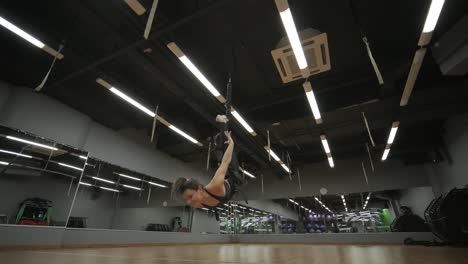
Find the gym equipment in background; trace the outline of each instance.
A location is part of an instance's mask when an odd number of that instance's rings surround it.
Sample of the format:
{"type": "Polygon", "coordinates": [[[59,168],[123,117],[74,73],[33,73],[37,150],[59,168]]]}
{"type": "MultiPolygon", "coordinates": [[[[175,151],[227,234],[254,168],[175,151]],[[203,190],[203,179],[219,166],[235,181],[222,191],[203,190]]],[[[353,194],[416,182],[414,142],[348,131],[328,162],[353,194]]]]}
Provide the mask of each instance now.
{"type": "Polygon", "coordinates": [[[72,217],[72,215],[69,219],[67,226],[67,227],[74,228],[87,228],[87,217],[72,217]]]}
{"type": "Polygon", "coordinates": [[[16,225],[35,225],[48,226],[50,225],[53,209],[53,203],[49,200],[38,198],[29,198],[20,203],[16,221],[16,225]]]}
{"type": "Polygon", "coordinates": [[[460,189],[452,189],[450,192],[435,199],[431,202],[424,213],[426,221],[430,226],[434,234],[444,242],[451,245],[468,245],[468,212],[467,208],[468,200],[468,188],[464,188],[460,189]]]}

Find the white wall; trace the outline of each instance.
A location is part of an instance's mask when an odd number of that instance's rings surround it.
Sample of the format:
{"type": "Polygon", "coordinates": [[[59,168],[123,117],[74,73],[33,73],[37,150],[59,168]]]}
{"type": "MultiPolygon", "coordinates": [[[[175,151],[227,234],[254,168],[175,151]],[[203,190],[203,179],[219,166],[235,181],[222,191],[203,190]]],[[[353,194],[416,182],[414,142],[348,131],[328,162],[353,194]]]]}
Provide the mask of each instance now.
{"type": "Polygon", "coordinates": [[[433,167],[436,178],[433,183],[435,185],[440,185],[441,192],[447,192],[456,187],[461,188],[468,184],[468,115],[459,115],[448,120],[445,126],[445,130],[444,139],[452,159],[452,163],[446,161],[433,167]]]}
{"type": "Polygon", "coordinates": [[[399,202],[401,206],[407,206],[411,208],[413,212],[423,218],[424,218],[424,212],[429,204],[435,197],[433,192],[432,187],[419,187],[415,188],[412,188],[400,191],[400,197],[399,202]]]}
{"type": "Polygon", "coordinates": [[[332,170],[326,161],[319,163],[305,165],[301,172],[301,177],[302,189],[300,192],[297,178],[294,174],[291,182],[288,177],[281,179],[274,175],[265,175],[264,184],[264,193],[261,192],[261,180],[251,181],[244,189],[249,200],[275,199],[289,197],[300,197],[318,195],[320,188],[324,187],[328,189],[328,194],[340,194],[355,193],[373,191],[396,190],[431,185],[427,170],[423,165],[407,166],[397,160],[390,160],[386,162],[375,161],[375,172],[371,173],[367,155],[363,157],[345,160],[339,160],[335,161],[336,167],[332,170]],[[361,163],[363,160],[366,164],[368,174],[369,186],[367,186],[362,170],[361,163]]]}

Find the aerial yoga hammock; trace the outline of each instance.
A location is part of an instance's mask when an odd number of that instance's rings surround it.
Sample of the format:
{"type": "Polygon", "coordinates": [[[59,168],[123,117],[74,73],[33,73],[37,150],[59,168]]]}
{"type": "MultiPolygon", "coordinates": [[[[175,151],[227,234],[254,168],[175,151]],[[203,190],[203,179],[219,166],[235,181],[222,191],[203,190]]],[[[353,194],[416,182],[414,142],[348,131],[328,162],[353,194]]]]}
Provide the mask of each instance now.
{"type": "Polygon", "coordinates": [[[213,209],[218,220],[219,218],[217,212],[216,207],[231,200],[236,193],[240,192],[240,188],[245,184],[245,177],[239,168],[239,163],[234,152],[234,142],[231,136],[231,133],[228,128],[228,123],[231,111],[231,91],[232,87],[231,78],[229,78],[227,89],[227,96],[225,105],[226,109],[226,115],[218,115],[216,118],[220,132],[213,138],[215,156],[218,164],[218,167],[212,179],[208,184],[204,186],[194,179],[178,178],[173,186],[173,192],[190,206],[196,208],[208,208],[213,209]]]}

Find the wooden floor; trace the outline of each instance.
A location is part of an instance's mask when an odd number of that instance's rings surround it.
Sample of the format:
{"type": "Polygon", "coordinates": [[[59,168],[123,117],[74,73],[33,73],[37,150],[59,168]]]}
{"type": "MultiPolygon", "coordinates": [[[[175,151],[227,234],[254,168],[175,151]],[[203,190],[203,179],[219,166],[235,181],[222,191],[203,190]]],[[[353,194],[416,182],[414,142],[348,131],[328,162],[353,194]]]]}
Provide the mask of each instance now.
{"type": "Polygon", "coordinates": [[[333,264],[337,263],[376,264],[404,263],[413,264],[468,263],[468,249],[452,248],[390,246],[316,245],[290,244],[222,244],[220,245],[198,245],[164,246],[132,248],[86,249],[60,250],[12,251],[0,252],[0,263],[5,264],[111,264],[186,263],[264,263],[287,264],[297,263],[302,264],[333,264]]]}

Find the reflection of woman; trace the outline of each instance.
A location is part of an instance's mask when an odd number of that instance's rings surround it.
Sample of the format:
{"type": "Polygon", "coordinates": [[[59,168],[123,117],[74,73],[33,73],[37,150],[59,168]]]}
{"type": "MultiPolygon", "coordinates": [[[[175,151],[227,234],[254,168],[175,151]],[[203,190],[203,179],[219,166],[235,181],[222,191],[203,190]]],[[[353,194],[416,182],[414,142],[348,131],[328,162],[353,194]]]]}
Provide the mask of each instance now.
{"type": "MultiPolygon", "coordinates": [[[[174,184],[173,190],[177,196],[182,198],[188,205],[195,208],[209,207],[215,207],[230,200],[234,195],[238,187],[243,184],[242,174],[239,171],[239,164],[235,155],[233,155],[234,147],[234,142],[229,131],[224,131],[224,134],[220,134],[218,138],[218,146],[225,150],[218,168],[210,183],[204,186],[194,179],[178,178],[174,184]]],[[[222,116],[223,123],[227,122],[226,116],[222,116]]],[[[218,117],[216,121],[220,121],[218,117]]]]}

